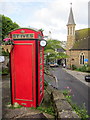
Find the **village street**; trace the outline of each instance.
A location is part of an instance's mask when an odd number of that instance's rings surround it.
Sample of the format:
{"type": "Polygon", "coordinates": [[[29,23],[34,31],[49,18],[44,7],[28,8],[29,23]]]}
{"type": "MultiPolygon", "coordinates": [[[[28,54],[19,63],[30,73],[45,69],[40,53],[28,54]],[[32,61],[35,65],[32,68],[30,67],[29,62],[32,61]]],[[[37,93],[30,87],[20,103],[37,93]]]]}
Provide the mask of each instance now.
{"type": "MultiPolygon", "coordinates": [[[[62,68],[58,67],[59,68],[54,68],[52,72],[55,77],[56,75],[56,85],[54,87],[56,86],[59,90],[63,90],[67,89],[71,90],[72,100],[73,102],[80,106],[83,106],[81,105],[85,104],[87,110],[90,112],[90,106],[89,108],[90,103],[89,94],[90,88],[89,86],[90,82],[89,85],[86,81],[85,83],[84,76],[85,76],[84,74],[82,78],[81,76],[83,73],[76,72],[74,73],[74,74],[70,75],[71,72],[72,74],[72,71],[68,72],[69,70],[66,69],[66,70],[62,68]],[[75,77],[74,75],[75,73],[78,73],[77,74],[79,79],[76,78],[76,74],[75,77]],[[83,79],[83,82],[80,81],[83,79]]],[[[86,72],[85,74],[87,74],[86,72]]]]}
{"type": "MultiPolygon", "coordinates": [[[[82,106],[84,102],[86,107],[86,109],[90,112],[89,104],[90,106],[89,92],[90,88],[87,83],[85,84],[83,83],[79,80],[75,78],[76,76],[74,77],[68,73],[70,72],[68,71],[72,72],[74,71],[72,71],[59,67],[57,68],[53,68],[53,70],[51,71],[54,75],[54,77],[55,75],[57,79],[55,82],[52,78],[51,81],[49,78],[48,81],[50,85],[50,83],[55,87],[56,87],[60,90],[62,90],[67,89],[67,88],[71,90],[71,93],[73,102],[77,104],[82,106]]],[[[3,89],[2,90],[3,94],[2,95],[2,102],[3,100],[2,104],[3,116],[6,114],[7,114],[6,103],[10,103],[11,99],[10,98],[10,81],[8,80],[9,78],[9,76],[3,76],[3,80],[2,85],[3,89]]],[[[80,78],[79,72],[77,72],[79,76],[80,78]]],[[[45,78],[46,80],[46,75],[45,78]]],[[[9,111],[10,113],[10,110],[9,111]]]]}

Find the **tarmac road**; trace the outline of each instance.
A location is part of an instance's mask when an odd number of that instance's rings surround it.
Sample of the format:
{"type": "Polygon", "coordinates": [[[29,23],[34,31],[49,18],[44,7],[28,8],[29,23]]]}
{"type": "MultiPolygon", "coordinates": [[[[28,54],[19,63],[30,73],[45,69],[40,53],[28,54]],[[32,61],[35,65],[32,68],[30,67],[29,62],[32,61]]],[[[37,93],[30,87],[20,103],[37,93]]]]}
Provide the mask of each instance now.
{"type": "Polygon", "coordinates": [[[90,91],[89,93],[90,89],[90,87],[82,82],[81,83],[80,79],[78,79],[70,74],[66,71],[59,67],[58,68],[54,68],[54,70],[52,71],[54,75],[55,75],[57,79],[56,82],[56,86],[57,86],[59,90],[63,90],[66,89],[66,88],[71,90],[72,97],[72,101],[78,105],[81,106],[84,104],[85,105],[87,110],[88,110],[89,116],[90,114],[90,102],[89,95],[90,91]]]}

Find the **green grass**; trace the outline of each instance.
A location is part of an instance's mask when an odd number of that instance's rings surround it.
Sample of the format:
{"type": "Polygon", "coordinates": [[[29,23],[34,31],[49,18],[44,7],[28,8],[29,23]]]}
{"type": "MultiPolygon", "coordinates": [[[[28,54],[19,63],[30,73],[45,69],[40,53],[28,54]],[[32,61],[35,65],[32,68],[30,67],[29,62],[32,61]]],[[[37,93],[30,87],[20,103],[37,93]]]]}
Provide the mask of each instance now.
{"type": "Polygon", "coordinates": [[[38,110],[42,112],[44,112],[53,116],[55,116],[55,114],[54,110],[52,106],[47,106],[49,107],[45,106],[47,107],[43,106],[42,107],[42,103],[40,106],[36,108],[32,107],[28,108],[31,109],[38,110]]]}
{"type": "Polygon", "coordinates": [[[54,110],[52,106],[46,107],[45,107],[40,106],[36,108],[41,111],[49,114],[54,116],[55,114],[54,110]]]}
{"type": "MultiPolygon", "coordinates": [[[[44,98],[40,106],[36,108],[41,111],[49,114],[55,116],[55,112],[53,107],[53,103],[51,99],[51,97],[46,88],[45,89],[44,98]]],[[[46,83],[47,83],[47,82],[46,81],[46,83]]],[[[46,85],[47,87],[47,84],[46,85]]]]}
{"type": "Polygon", "coordinates": [[[8,68],[4,68],[0,73],[3,74],[9,74],[9,69],[8,68]]]}
{"type": "Polygon", "coordinates": [[[85,120],[90,117],[87,113],[87,111],[84,105],[84,103],[81,107],[76,105],[77,104],[72,104],[72,107],[75,111],[81,118],[81,120],[85,120]]]}
{"type": "Polygon", "coordinates": [[[23,107],[24,106],[22,106],[18,104],[18,106],[17,107],[13,107],[15,106],[10,103],[12,102],[8,102],[7,105],[8,108],[11,109],[15,109],[23,107]],[[8,106],[9,105],[11,106],[8,106]]]}

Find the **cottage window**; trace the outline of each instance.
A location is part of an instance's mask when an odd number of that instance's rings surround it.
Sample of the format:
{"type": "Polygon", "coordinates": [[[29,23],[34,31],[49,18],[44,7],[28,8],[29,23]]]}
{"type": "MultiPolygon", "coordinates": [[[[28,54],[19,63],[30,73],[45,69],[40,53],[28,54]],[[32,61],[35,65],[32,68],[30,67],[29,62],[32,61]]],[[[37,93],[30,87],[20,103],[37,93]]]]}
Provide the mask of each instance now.
{"type": "Polygon", "coordinates": [[[84,64],[84,54],[82,52],[80,55],[80,64],[84,64]]]}

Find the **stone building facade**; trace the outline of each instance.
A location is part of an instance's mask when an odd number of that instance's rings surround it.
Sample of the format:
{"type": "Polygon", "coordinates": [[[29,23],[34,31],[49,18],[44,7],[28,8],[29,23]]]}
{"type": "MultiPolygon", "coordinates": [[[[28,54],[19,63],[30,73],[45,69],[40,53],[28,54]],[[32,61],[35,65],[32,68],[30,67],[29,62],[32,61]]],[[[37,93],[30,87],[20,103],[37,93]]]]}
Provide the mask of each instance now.
{"type": "Polygon", "coordinates": [[[89,35],[90,29],[88,28],[89,29],[84,29],[75,31],[75,27],[76,25],[74,19],[72,8],[71,6],[70,11],[67,27],[67,41],[66,48],[66,52],[68,56],[67,60],[66,61],[67,68],[71,68],[72,65],[74,65],[78,67],[80,67],[86,64],[89,64],[90,66],[89,56],[90,52],[90,48],[89,44],[90,40],[90,33],[89,35]],[[81,34],[82,32],[82,36],[81,34]]]}
{"type": "MultiPolygon", "coordinates": [[[[88,55],[90,55],[90,51],[85,50],[81,51],[83,50],[76,50],[78,51],[74,50],[71,50],[70,53],[71,55],[69,60],[71,60],[67,63],[70,63],[68,65],[69,67],[73,65],[76,65],[74,66],[80,67],[84,65],[85,64],[86,64],[88,63],[82,60],[80,60],[80,56],[82,56],[82,59],[84,54],[84,60],[85,58],[90,60],[90,56],[88,55]],[[79,62],[82,61],[81,63],[79,62]]],[[[90,61],[88,61],[89,66],[90,65],[90,61]]],[[[68,59],[67,60],[68,62],[68,59]]]]}

